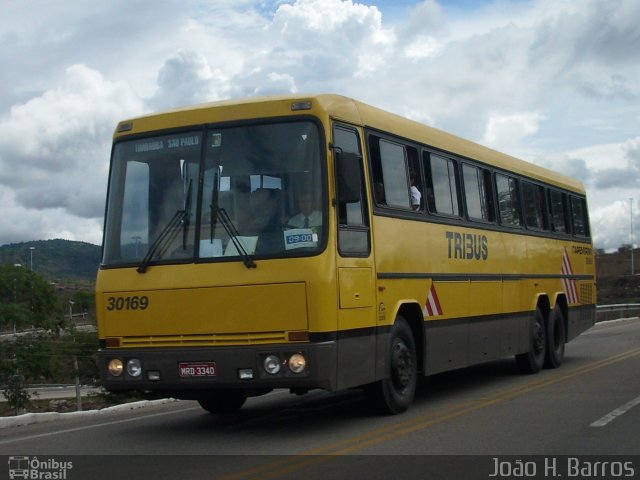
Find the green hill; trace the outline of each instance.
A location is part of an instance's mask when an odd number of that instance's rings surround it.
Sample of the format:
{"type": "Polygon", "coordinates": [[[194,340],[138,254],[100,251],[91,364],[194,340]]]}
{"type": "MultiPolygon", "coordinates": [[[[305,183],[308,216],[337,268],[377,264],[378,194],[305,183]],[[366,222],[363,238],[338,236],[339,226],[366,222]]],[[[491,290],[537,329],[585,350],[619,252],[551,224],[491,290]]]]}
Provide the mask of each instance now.
{"type": "Polygon", "coordinates": [[[33,270],[47,280],[66,283],[73,282],[94,282],[95,280],[100,260],[100,246],[82,242],[57,239],[51,240],[25,242],[0,246],[0,264],[20,264],[27,269],[33,265],[33,270]]]}

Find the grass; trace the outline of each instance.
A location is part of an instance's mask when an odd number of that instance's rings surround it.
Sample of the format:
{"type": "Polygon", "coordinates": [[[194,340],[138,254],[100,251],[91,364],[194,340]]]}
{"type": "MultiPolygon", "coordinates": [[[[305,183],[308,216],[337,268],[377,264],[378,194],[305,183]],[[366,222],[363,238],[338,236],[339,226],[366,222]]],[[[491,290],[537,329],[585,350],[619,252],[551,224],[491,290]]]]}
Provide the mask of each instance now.
{"type": "MultiPolygon", "coordinates": [[[[125,394],[99,393],[82,397],[82,410],[97,410],[120,404],[129,403],[147,399],[141,395],[129,393],[125,394]]],[[[33,395],[24,413],[38,413],[55,412],[64,413],[77,411],[76,397],[57,399],[41,399],[33,395]]],[[[0,403],[0,417],[14,416],[15,412],[5,400],[0,403]]]]}

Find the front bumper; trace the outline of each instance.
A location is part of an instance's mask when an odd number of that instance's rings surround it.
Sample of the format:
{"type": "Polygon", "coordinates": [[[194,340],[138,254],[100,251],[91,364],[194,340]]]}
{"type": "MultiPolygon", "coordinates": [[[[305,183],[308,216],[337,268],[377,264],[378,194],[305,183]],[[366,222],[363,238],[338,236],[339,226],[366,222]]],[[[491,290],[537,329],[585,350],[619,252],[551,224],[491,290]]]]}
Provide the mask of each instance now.
{"type": "Polygon", "coordinates": [[[239,389],[247,392],[278,388],[309,389],[319,388],[331,390],[336,389],[336,365],[337,351],[335,342],[331,342],[278,345],[266,345],[238,347],[192,348],[170,348],[103,349],[98,352],[99,370],[104,387],[109,391],[147,391],[161,393],[168,393],[177,398],[194,398],[199,392],[229,389],[239,389]],[[142,374],[134,378],[125,371],[119,376],[112,376],[107,369],[109,362],[115,358],[121,359],[125,365],[129,359],[139,359],[142,365],[142,374]],[[215,376],[182,378],[179,372],[179,364],[184,363],[215,363],[215,376]],[[286,361],[293,353],[302,353],[307,360],[307,367],[303,373],[295,374],[286,367],[286,361]],[[266,355],[276,355],[283,359],[283,367],[278,374],[272,375],[265,372],[263,366],[266,355]],[[240,370],[246,372],[250,369],[253,373],[253,378],[240,378],[240,370]]]}

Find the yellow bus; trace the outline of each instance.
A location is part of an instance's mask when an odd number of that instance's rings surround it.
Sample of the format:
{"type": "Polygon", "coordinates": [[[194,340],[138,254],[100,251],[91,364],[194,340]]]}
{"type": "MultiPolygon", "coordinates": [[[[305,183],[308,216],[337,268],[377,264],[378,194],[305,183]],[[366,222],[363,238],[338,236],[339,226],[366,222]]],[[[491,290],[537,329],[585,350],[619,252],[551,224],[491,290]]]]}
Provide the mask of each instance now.
{"type": "Polygon", "coordinates": [[[299,395],[313,389],[333,390],[362,387],[378,410],[392,414],[405,411],[413,401],[418,377],[512,356],[524,373],[561,365],[566,343],[594,324],[596,296],[594,262],[584,187],[579,182],[424,125],[338,95],[268,97],[225,101],[163,112],[119,122],[114,135],[106,209],[102,258],[97,281],[100,375],[108,391],[136,390],[195,400],[212,414],[239,410],[247,398],[283,388],[299,395]]]}

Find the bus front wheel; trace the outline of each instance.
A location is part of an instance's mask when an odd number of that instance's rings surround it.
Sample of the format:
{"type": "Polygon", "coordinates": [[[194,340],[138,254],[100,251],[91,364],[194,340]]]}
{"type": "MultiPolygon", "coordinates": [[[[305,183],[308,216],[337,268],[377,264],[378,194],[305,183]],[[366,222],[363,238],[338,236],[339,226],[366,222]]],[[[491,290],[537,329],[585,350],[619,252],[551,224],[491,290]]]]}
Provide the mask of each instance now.
{"type": "Polygon", "coordinates": [[[520,371],[524,373],[537,373],[542,369],[544,365],[547,347],[547,340],[545,320],[541,311],[538,307],[535,312],[531,323],[530,340],[530,350],[525,353],[516,355],[516,363],[520,371]]]}
{"type": "Polygon", "coordinates": [[[385,414],[398,414],[407,410],[413,401],[417,382],[417,366],[415,342],[412,331],[404,318],[399,317],[392,328],[389,339],[389,348],[387,362],[387,377],[369,386],[367,390],[368,395],[379,412],[385,414]]]}
{"type": "Polygon", "coordinates": [[[203,409],[213,414],[230,413],[238,411],[244,404],[247,398],[243,391],[239,391],[230,390],[228,391],[222,391],[211,394],[210,396],[199,398],[198,402],[203,409]]]}

